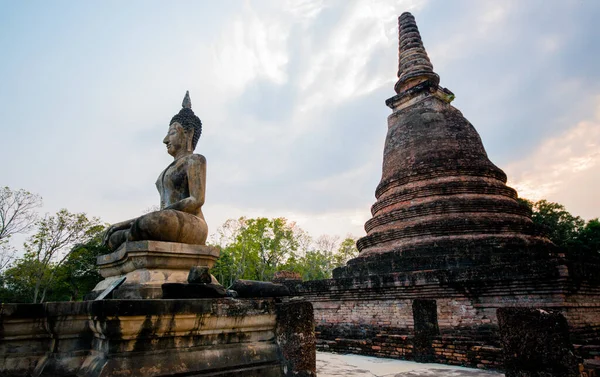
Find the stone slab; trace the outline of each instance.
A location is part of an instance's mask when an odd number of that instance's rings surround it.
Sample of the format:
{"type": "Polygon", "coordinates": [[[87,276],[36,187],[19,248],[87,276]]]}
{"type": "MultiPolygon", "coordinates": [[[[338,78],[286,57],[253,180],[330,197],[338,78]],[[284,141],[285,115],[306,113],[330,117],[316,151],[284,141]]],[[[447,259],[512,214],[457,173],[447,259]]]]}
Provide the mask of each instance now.
{"type": "Polygon", "coordinates": [[[126,277],[119,277],[111,282],[111,283],[99,296],[94,299],[97,300],[101,300],[105,298],[109,295],[117,288],[126,280],[126,277]]]}
{"type": "Polygon", "coordinates": [[[229,289],[236,291],[239,297],[249,298],[270,297],[284,297],[290,295],[290,289],[285,285],[268,282],[237,279],[229,289]]]}
{"type": "Polygon", "coordinates": [[[569,332],[569,327],[565,318],[560,312],[534,308],[523,308],[507,307],[498,309],[497,314],[505,361],[506,377],[544,377],[549,376],[576,377],[580,376],[578,368],[579,360],[575,355],[569,332]]]}

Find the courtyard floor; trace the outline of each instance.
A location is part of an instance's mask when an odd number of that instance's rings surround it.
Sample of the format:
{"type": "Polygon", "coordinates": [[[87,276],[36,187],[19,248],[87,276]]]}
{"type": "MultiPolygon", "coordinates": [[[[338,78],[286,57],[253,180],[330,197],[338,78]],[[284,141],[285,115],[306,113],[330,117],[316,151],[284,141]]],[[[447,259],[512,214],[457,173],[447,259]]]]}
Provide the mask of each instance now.
{"type": "Polygon", "coordinates": [[[424,376],[447,377],[504,377],[503,373],[482,370],[438,364],[419,363],[402,360],[371,357],[347,354],[336,354],[324,352],[317,352],[317,377],[335,377],[339,376],[350,377],[358,376],[377,377],[413,377],[424,376]]]}

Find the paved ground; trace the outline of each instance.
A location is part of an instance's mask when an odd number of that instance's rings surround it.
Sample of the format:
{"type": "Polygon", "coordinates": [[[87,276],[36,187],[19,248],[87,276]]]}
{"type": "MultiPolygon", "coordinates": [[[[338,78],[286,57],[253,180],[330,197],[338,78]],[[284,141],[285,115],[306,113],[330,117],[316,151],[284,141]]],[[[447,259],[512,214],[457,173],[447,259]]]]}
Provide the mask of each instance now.
{"type": "Polygon", "coordinates": [[[438,364],[428,364],[392,359],[388,359],[354,355],[346,355],[321,352],[317,352],[317,377],[335,377],[339,376],[348,377],[360,376],[375,377],[415,377],[424,376],[447,377],[504,377],[502,373],[438,364]]]}

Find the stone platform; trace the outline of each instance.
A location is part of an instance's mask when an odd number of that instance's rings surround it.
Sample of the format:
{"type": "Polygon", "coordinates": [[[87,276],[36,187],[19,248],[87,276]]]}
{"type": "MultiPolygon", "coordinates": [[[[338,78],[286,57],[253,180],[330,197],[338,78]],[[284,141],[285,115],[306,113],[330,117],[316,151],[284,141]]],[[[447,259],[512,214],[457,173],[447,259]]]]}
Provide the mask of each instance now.
{"type": "Polygon", "coordinates": [[[112,298],[123,299],[156,299],[162,297],[162,283],[186,283],[190,268],[196,266],[205,266],[211,269],[219,256],[219,249],[212,246],[153,241],[125,242],[121,247],[112,253],[99,256],[97,262],[100,273],[105,279],[96,286],[88,298],[94,298],[107,288],[115,281],[126,276],[125,282],[113,294],[112,298]]]}
{"type": "Polygon", "coordinates": [[[276,303],[274,299],[248,300],[226,298],[222,299],[160,300],[112,300],[34,304],[1,304],[0,309],[0,376],[165,376],[169,375],[202,376],[315,376],[315,342],[312,304],[306,302],[276,303]]]}

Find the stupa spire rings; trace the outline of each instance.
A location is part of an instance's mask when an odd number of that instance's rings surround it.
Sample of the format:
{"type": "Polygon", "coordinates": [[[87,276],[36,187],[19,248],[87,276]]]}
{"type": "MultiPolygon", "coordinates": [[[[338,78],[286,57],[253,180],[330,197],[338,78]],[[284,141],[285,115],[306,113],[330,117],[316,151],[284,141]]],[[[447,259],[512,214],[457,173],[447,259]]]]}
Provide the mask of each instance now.
{"type": "Polygon", "coordinates": [[[191,100],[189,95],[189,91],[186,91],[186,93],[183,100],[182,105],[183,108],[186,108],[191,109],[192,105],[191,104],[191,100]]]}
{"type": "Polygon", "coordinates": [[[439,76],[433,71],[433,66],[429,59],[421,38],[414,16],[410,12],[405,12],[398,18],[399,28],[399,55],[398,80],[395,86],[396,93],[400,94],[417,85],[428,80],[434,86],[438,85],[440,80],[439,76]]]}

